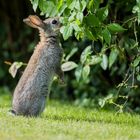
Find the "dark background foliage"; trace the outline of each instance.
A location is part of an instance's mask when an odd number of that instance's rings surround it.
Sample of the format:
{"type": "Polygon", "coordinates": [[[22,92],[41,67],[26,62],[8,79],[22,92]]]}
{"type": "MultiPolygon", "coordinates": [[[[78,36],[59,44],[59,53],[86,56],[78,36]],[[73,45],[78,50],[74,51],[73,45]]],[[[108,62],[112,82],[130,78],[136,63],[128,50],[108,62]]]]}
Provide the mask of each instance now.
{"type": "MultiPolygon", "coordinates": [[[[73,9],[67,8],[61,14],[64,19],[63,20],[70,17],[72,13],[76,12],[77,18],[82,18],[78,15],[83,15],[83,19],[80,24],[76,25],[73,31],[70,30],[71,26],[68,22],[64,23],[63,38],[61,36],[61,42],[65,52],[64,63],[71,52],[74,52],[69,61],[76,63],[78,67],[74,70],[65,73],[66,86],[59,85],[59,81],[54,81],[52,91],[51,98],[73,101],[77,105],[89,107],[113,107],[120,111],[124,110],[140,112],[140,104],[139,100],[140,96],[140,74],[139,76],[140,69],[139,65],[140,59],[139,35],[140,7],[140,1],[128,0],[124,1],[120,0],[108,1],[95,0],[92,8],[92,0],[89,1],[85,1],[87,4],[84,10],[79,12],[77,8],[73,9]],[[107,17],[103,20],[101,19],[102,9],[106,8],[108,11],[107,17]],[[92,27],[92,22],[97,26],[92,27]],[[86,36],[82,36],[83,30],[86,36]],[[82,31],[78,31],[79,27],[82,31]],[[112,24],[117,22],[117,25],[112,24]]],[[[18,71],[16,78],[12,78],[8,71],[10,66],[3,62],[8,61],[5,63],[12,63],[16,61],[27,63],[33,51],[34,47],[38,40],[38,32],[30,28],[21,21],[30,14],[34,14],[33,8],[37,10],[36,12],[38,16],[42,10],[44,16],[49,11],[45,11],[43,7],[45,3],[42,4],[43,1],[33,0],[32,3],[28,0],[15,0],[11,1],[0,0],[0,54],[1,58],[0,65],[0,79],[1,87],[8,87],[12,94],[17,82],[21,75],[25,67],[26,66],[21,67],[18,71]]],[[[55,1],[51,0],[52,3],[58,2],[59,9],[62,9],[64,5],[69,6],[64,3],[60,4],[61,1],[55,1]]],[[[53,16],[51,12],[50,15],[45,16],[53,16]]],[[[69,4],[73,2],[69,0],[69,4]]],[[[49,6],[50,2],[46,7],[49,6]]],[[[58,14],[62,11],[60,10],[58,14]]]]}

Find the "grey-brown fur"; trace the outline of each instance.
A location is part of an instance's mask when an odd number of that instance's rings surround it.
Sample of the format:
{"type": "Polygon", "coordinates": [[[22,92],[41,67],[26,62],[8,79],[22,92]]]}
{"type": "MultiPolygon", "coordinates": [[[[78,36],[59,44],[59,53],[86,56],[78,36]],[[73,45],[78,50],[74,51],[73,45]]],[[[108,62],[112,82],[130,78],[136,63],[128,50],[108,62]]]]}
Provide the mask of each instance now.
{"type": "Polygon", "coordinates": [[[29,16],[28,18],[24,20],[25,23],[32,27],[37,28],[39,29],[40,35],[40,41],[36,47],[33,54],[30,59],[26,68],[15,89],[13,97],[12,108],[12,113],[13,111],[16,115],[33,116],[38,116],[44,110],[46,102],[46,97],[48,96],[54,75],[57,74],[63,82],[63,73],[60,68],[61,64],[62,54],[63,56],[63,51],[61,47],[59,46],[59,42],[58,37],[60,25],[59,20],[58,18],[50,18],[46,20],[42,21],[39,17],[35,16],[29,16]],[[53,24],[52,21],[55,19],[56,22],[57,20],[57,24],[53,24]]]}

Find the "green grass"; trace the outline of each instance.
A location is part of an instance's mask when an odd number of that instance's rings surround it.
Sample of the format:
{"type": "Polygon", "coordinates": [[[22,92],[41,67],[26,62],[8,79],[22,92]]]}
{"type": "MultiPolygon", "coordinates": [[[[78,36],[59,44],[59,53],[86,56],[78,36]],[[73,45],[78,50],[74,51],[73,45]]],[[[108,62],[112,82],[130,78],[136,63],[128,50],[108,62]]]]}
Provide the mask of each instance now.
{"type": "Polygon", "coordinates": [[[5,106],[0,108],[0,140],[56,140],[134,140],[140,140],[140,117],[137,115],[124,114],[116,115],[112,112],[100,111],[92,109],[81,108],[73,106],[69,104],[61,103],[54,101],[49,103],[44,112],[40,117],[36,118],[27,118],[19,116],[13,117],[15,116],[10,116],[7,112],[10,108],[8,104],[5,103],[5,106]]]}

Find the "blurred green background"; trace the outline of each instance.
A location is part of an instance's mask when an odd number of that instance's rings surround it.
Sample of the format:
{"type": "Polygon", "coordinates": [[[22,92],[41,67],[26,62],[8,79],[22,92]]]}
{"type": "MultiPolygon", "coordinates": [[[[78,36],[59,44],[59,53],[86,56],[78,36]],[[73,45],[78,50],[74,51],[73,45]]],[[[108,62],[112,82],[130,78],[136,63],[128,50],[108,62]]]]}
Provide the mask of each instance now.
{"type": "MultiPolygon", "coordinates": [[[[80,37],[79,41],[73,31],[68,39],[64,41],[61,36],[61,41],[65,54],[65,58],[72,53],[70,60],[76,63],[78,67],[71,71],[65,73],[65,77],[66,85],[64,86],[60,85],[58,81],[54,81],[51,92],[51,98],[61,100],[70,101],[79,106],[89,107],[94,108],[103,107],[107,109],[114,109],[121,112],[121,111],[140,112],[140,104],[139,100],[140,96],[140,65],[139,67],[140,59],[139,33],[140,11],[140,1],[128,0],[124,1],[120,0],[101,0],[103,1],[97,0],[94,1],[90,0],[86,1],[82,0],[86,5],[82,13],[84,17],[82,23],[78,25],[81,30],[84,26],[86,29],[87,37],[81,36],[79,32],[80,37]],[[88,16],[89,13],[94,13],[100,21],[100,14],[104,7],[108,12],[106,19],[100,22],[103,27],[90,27],[91,20],[88,16]],[[117,23],[127,30],[119,33],[112,33],[104,32],[101,35],[99,29],[97,33],[97,28],[105,29],[111,23],[117,23]],[[84,50],[87,51],[87,60],[91,60],[92,56],[97,55],[101,57],[101,63],[97,62],[97,64],[91,65],[89,70],[88,64],[82,63],[81,56],[84,50]],[[84,76],[80,76],[82,72],[84,76]],[[105,42],[110,42],[109,45],[105,42]],[[111,38],[107,37],[111,35],[111,38]]],[[[24,65],[19,69],[15,78],[12,78],[8,71],[10,66],[4,62],[12,63],[16,61],[27,63],[32,53],[35,46],[39,39],[37,31],[25,25],[22,21],[25,18],[30,14],[34,14],[33,7],[40,5],[35,14],[39,15],[43,8],[41,7],[42,1],[17,0],[7,1],[9,0],[1,0],[0,3],[0,70],[0,96],[5,100],[11,96],[18,81],[25,67],[24,65]]],[[[74,10],[78,13],[77,8],[70,10],[66,8],[65,9],[62,14],[64,18],[69,18],[74,10]]],[[[64,1],[56,1],[50,0],[51,4],[57,2],[63,6],[67,7],[69,3],[61,3],[64,1]]],[[[52,6],[47,3],[46,7],[52,6]]],[[[72,0],[68,2],[72,5],[72,0]]],[[[44,16],[40,17],[44,19],[44,16]]]]}

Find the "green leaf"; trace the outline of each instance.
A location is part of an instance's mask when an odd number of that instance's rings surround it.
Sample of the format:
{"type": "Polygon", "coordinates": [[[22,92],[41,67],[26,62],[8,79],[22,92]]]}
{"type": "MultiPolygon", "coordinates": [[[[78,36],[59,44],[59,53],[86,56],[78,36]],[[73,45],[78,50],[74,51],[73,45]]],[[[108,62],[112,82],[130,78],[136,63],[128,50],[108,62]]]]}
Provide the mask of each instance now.
{"type": "Polygon", "coordinates": [[[86,3],[87,4],[85,0],[76,0],[75,5],[75,10],[76,8],[79,12],[83,12],[86,7],[86,3]]]}
{"type": "Polygon", "coordinates": [[[64,40],[66,40],[71,36],[73,31],[73,27],[69,24],[66,26],[64,26],[60,28],[60,32],[62,33],[64,40]]]}
{"type": "Polygon", "coordinates": [[[75,7],[78,11],[81,11],[81,7],[82,9],[80,1],[82,0],[78,1],[80,0],[76,0],[75,7]]]}
{"type": "Polygon", "coordinates": [[[112,24],[108,24],[107,27],[110,31],[114,33],[118,32],[122,32],[126,30],[126,29],[119,25],[120,24],[114,23],[110,23],[112,24]]]}
{"type": "Polygon", "coordinates": [[[67,24],[68,22],[68,17],[60,17],[60,22],[63,24],[67,24]]]}
{"type": "Polygon", "coordinates": [[[105,106],[106,102],[106,100],[104,99],[99,99],[99,102],[98,103],[101,108],[103,108],[105,106]]]}
{"type": "Polygon", "coordinates": [[[47,13],[46,12],[49,6],[48,2],[44,1],[45,0],[40,0],[39,3],[39,7],[40,9],[43,13],[47,13]]]}
{"type": "Polygon", "coordinates": [[[138,57],[134,60],[133,66],[135,67],[139,65],[138,64],[140,63],[140,56],[138,57]]]}
{"type": "Polygon", "coordinates": [[[72,22],[71,24],[74,30],[78,32],[82,30],[81,29],[77,23],[78,22],[72,22]]]}
{"type": "Polygon", "coordinates": [[[69,54],[67,55],[66,60],[67,62],[78,50],[78,48],[73,48],[69,54]]]}
{"type": "Polygon", "coordinates": [[[87,4],[86,0],[82,0],[81,3],[82,7],[82,11],[84,11],[84,9],[85,9],[87,4]]]}
{"type": "Polygon", "coordinates": [[[66,0],[67,5],[69,8],[70,4],[74,1],[72,0],[66,0]]]}
{"type": "Polygon", "coordinates": [[[96,55],[92,55],[92,56],[89,62],[89,65],[95,65],[101,62],[102,60],[102,58],[101,57],[96,55]]]}
{"type": "Polygon", "coordinates": [[[102,59],[101,67],[105,70],[107,69],[108,65],[108,58],[106,54],[103,54],[102,59]]]}
{"type": "Polygon", "coordinates": [[[92,52],[91,51],[91,46],[89,46],[85,48],[82,53],[80,59],[80,60],[83,65],[86,61],[88,57],[92,52]]]}
{"type": "Polygon", "coordinates": [[[87,7],[90,11],[93,10],[94,0],[90,0],[87,7]]]}
{"type": "Polygon", "coordinates": [[[11,74],[13,78],[15,78],[17,71],[23,64],[22,62],[14,62],[9,69],[9,73],[11,74]]]}
{"type": "Polygon", "coordinates": [[[102,32],[103,37],[105,41],[108,45],[110,45],[111,39],[111,35],[108,29],[106,27],[102,32]]]}
{"type": "Polygon", "coordinates": [[[78,12],[76,17],[82,24],[83,18],[83,13],[82,12],[78,12]]]}
{"type": "Polygon", "coordinates": [[[86,37],[91,40],[96,40],[96,39],[92,33],[88,28],[85,28],[84,32],[86,37]]]}
{"type": "Polygon", "coordinates": [[[140,10],[138,6],[139,5],[135,5],[133,8],[132,13],[135,13],[140,12],[140,10]]]}
{"type": "Polygon", "coordinates": [[[80,78],[81,80],[82,72],[82,65],[80,65],[76,68],[75,73],[76,79],[79,83],[80,78]]]}
{"type": "Polygon", "coordinates": [[[138,0],[137,0],[137,4],[133,7],[132,13],[137,13],[138,23],[139,25],[140,21],[140,1],[138,0]]]}
{"type": "Polygon", "coordinates": [[[71,13],[71,15],[68,20],[70,22],[75,20],[76,12],[75,11],[71,13]]]}
{"type": "Polygon", "coordinates": [[[116,49],[112,49],[110,54],[109,57],[109,67],[110,69],[116,60],[118,55],[118,50],[116,49]]]}
{"type": "Polygon", "coordinates": [[[36,8],[37,10],[39,0],[31,0],[31,4],[33,5],[33,9],[36,13],[36,8]]]}
{"type": "Polygon", "coordinates": [[[57,15],[58,10],[56,6],[53,1],[40,0],[39,2],[39,6],[40,10],[44,13],[42,14],[46,14],[46,17],[52,17],[57,15]]]}
{"type": "Polygon", "coordinates": [[[84,19],[86,20],[86,24],[89,26],[94,27],[99,27],[100,26],[100,22],[98,18],[98,16],[97,18],[94,14],[90,14],[84,19]]]}
{"type": "Polygon", "coordinates": [[[101,21],[103,21],[107,18],[108,14],[108,7],[104,7],[99,9],[98,10],[96,14],[97,16],[100,20],[101,21]]]}
{"type": "Polygon", "coordinates": [[[137,80],[140,81],[140,74],[138,75],[137,76],[137,80]]]}
{"type": "Polygon", "coordinates": [[[72,70],[78,66],[76,63],[72,61],[68,61],[68,62],[63,63],[61,66],[62,71],[68,71],[72,70]]]}
{"type": "Polygon", "coordinates": [[[58,6],[58,12],[59,10],[58,15],[59,16],[61,16],[64,12],[67,7],[67,5],[65,4],[61,4],[63,5],[59,8],[58,6]]]}
{"type": "Polygon", "coordinates": [[[68,8],[72,10],[74,9],[77,2],[77,0],[73,0],[69,2],[68,8]]]}
{"type": "Polygon", "coordinates": [[[64,5],[66,4],[63,4],[64,0],[59,0],[59,2],[57,8],[58,10],[64,5]]]}
{"type": "Polygon", "coordinates": [[[74,33],[77,40],[80,40],[78,39],[83,38],[84,34],[82,31],[76,31],[75,29],[75,33],[74,33]]]}
{"type": "Polygon", "coordinates": [[[85,81],[90,73],[90,66],[89,65],[86,65],[83,67],[82,76],[85,81]]]}

